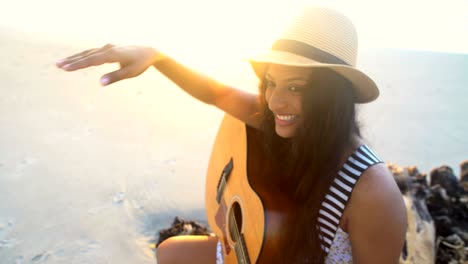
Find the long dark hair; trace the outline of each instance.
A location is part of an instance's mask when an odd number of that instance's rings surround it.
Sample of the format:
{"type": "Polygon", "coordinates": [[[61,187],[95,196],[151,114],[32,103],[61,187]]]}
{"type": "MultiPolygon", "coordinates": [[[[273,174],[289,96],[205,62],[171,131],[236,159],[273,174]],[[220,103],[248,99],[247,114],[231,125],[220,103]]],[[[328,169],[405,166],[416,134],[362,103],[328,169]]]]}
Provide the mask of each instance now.
{"type": "Polygon", "coordinates": [[[283,258],[282,263],[323,263],[325,255],[320,246],[320,241],[316,227],[319,208],[326,191],[341,167],[343,157],[347,149],[352,148],[352,135],[361,136],[356,118],[356,112],[352,88],[352,84],[346,79],[332,70],[324,68],[315,68],[311,75],[302,97],[303,111],[302,115],[304,121],[294,137],[289,139],[283,139],[276,134],[273,113],[269,110],[265,97],[265,83],[263,79],[260,85],[260,94],[262,125],[265,151],[278,171],[282,172],[276,182],[282,186],[287,186],[287,192],[299,209],[294,219],[295,224],[289,226],[287,231],[288,235],[281,254],[283,258]]]}

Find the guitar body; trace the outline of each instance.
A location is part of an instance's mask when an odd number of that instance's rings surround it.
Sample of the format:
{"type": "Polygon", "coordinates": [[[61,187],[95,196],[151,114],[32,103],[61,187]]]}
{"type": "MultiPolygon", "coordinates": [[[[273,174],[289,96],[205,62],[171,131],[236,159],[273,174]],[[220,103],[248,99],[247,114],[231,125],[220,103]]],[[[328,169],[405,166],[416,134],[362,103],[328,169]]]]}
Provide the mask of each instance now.
{"type": "Polygon", "coordinates": [[[288,199],[287,195],[283,195],[280,188],[271,184],[271,176],[275,173],[264,156],[260,134],[254,129],[247,126],[242,122],[226,114],[219,129],[211,155],[207,174],[205,202],[208,221],[211,228],[219,238],[222,245],[225,264],[248,263],[271,263],[278,262],[278,257],[281,253],[280,243],[285,237],[284,227],[291,221],[295,210],[294,204],[288,199]]]}

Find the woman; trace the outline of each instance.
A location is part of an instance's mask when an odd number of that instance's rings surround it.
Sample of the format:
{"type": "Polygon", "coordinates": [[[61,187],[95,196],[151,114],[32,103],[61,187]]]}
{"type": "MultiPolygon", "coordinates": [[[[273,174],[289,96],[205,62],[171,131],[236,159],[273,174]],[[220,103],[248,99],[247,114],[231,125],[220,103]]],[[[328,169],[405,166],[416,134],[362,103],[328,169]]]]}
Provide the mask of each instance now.
{"type": "MultiPolygon", "coordinates": [[[[288,229],[290,235],[284,245],[284,250],[278,253],[277,263],[397,263],[403,246],[406,229],[406,212],[402,198],[391,174],[383,163],[364,142],[360,135],[355,116],[355,104],[374,101],[378,96],[379,92],[375,84],[367,75],[355,68],[357,49],[357,37],[353,24],[343,15],[333,10],[322,8],[306,8],[275,43],[269,52],[251,59],[252,66],[261,82],[258,95],[248,93],[217,82],[182,65],[153,48],[145,47],[116,47],[109,45],[77,54],[58,62],[57,66],[67,71],[71,71],[112,62],[120,63],[120,69],[102,76],[101,83],[106,85],[141,74],[152,65],[188,93],[199,100],[217,107],[263,133],[265,137],[265,146],[270,158],[284,177],[272,179],[277,185],[287,183],[286,192],[300,209],[294,225],[288,229]]],[[[158,249],[158,263],[222,263],[222,247],[216,237],[183,236],[171,238],[162,243],[158,249]]]]}

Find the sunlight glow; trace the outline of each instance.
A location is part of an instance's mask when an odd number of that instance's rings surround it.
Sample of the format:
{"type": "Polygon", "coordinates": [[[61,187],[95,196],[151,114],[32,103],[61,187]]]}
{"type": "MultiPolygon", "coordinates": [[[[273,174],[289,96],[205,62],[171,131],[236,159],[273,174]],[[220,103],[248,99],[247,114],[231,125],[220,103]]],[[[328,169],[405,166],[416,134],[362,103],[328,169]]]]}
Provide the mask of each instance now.
{"type": "Polygon", "coordinates": [[[27,0],[18,0],[9,3],[8,7],[0,9],[0,25],[4,25],[54,35],[64,40],[85,43],[89,42],[103,44],[109,42],[127,44],[148,43],[193,63],[201,61],[207,64],[222,57],[242,57],[269,46],[274,37],[281,31],[287,21],[302,5],[319,5],[331,7],[343,12],[353,20],[358,29],[361,49],[374,48],[398,48],[468,53],[468,2],[464,0],[433,1],[429,0],[397,0],[387,1],[355,0],[292,0],[288,1],[246,0],[231,1],[219,0],[174,0],[170,1],[154,0],[137,0],[133,1],[115,0],[84,0],[77,2],[54,0],[35,1],[27,0]]]}

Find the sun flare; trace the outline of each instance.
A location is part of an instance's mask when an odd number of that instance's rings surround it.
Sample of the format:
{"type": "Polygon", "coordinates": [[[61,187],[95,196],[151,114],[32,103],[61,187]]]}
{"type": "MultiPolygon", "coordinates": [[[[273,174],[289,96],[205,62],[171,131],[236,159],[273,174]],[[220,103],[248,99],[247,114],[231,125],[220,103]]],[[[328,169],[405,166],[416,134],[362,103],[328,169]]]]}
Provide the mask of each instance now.
{"type": "Polygon", "coordinates": [[[167,16],[157,16],[155,23],[158,30],[154,30],[154,40],[157,46],[185,62],[200,68],[210,68],[217,65],[223,61],[247,58],[251,55],[270,46],[275,36],[279,34],[285,21],[292,12],[294,5],[286,4],[274,4],[265,0],[259,1],[246,1],[224,2],[207,0],[194,2],[184,3],[184,8],[180,9],[177,1],[163,8],[167,9],[167,16]]]}

